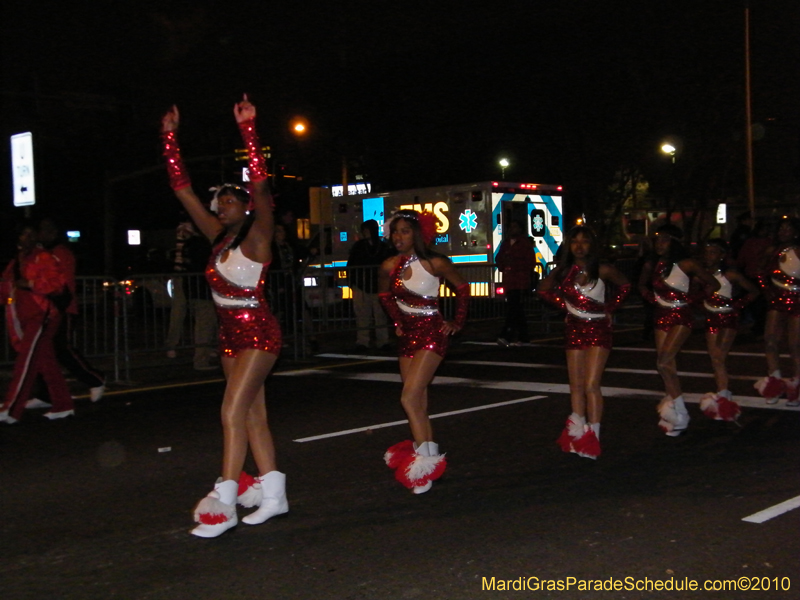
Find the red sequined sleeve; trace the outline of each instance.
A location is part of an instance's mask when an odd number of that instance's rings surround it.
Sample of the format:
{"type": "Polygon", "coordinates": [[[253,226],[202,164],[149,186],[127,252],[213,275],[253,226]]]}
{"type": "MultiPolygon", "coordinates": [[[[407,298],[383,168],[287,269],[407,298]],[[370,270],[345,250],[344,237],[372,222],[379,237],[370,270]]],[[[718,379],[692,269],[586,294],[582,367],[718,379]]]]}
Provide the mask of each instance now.
{"type": "Polygon", "coordinates": [[[167,132],[162,132],[161,136],[163,147],[163,154],[166,159],[167,169],[171,188],[175,191],[191,186],[191,181],[187,172],[181,156],[180,149],[177,139],[177,134],[175,130],[167,132]]]}
{"type": "Polygon", "coordinates": [[[239,127],[242,139],[248,151],[249,157],[249,179],[254,182],[263,181],[268,178],[268,171],[265,157],[261,150],[261,146],[255,125],[255,119],[250,119],[239,123],[239,127]]]}
{"type": "Polygon", "coordinates": [[[542,300],[562,310],[566,310],[565,302],[559,288],[549,290],[545,291],[537,291],[537,293],[542,300]]]}
{"type": "Polygon", "coordinates": [[[455,291],[456,307],[454,322],[459,329],[463,328],[467,318],[470,295],[470,287],[469,283],[463,283],[457,287],[455,291]]]}
{"type": "Polygon", "coordinates": [[[385,311],[391,319],[395,326],[399,326],[402,318],[402,313],[395,300],[394,295],[390,292],[382,292],[378,294],[380,303],[385,311]]]}
{"type": "Polygon", "coordinates": [[[616,292],[608,299],[608,311],[613,312],[623,303],[630,293],[631,289],[631,284],[625,284],[616,287],[616,292]]]}

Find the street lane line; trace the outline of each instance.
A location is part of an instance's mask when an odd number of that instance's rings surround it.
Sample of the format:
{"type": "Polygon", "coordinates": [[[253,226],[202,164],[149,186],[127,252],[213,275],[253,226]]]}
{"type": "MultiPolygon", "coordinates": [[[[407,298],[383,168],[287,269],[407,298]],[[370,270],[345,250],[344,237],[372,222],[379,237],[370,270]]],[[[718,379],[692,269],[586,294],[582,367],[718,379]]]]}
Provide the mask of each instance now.
{"type": "MultiPolygon", "coordinates": [[[[651,346],[645,347],[621,347],[613,346],[612,353],[615,351],[638,352],[656,352],[656,348],[651,346]]],[[[741,352],[731,351],[728,356],[759,357],[764,357],[764,353],[741,352]]],[[[498,346],[497,342],[489,342],[467,341],[463,344],[490,346],[498,346]]],[[[708,350],[690,350],[681,350],[680,354],[693,354],[708,355],[708,350]]],[[[532,343],[520,347],[553,348],[557,346],[546,344],[532,343]]],[[[563,341],[563,336],[560,338],[549,338],[537,340],[537,342],[548,341],[563,341]]],[[[788,358],[789,354],[780,354],[780,358],[788,358]]]]}
{"type": "MultiPolygon", "coordinates": [[[[302,443],[357,433],[377,429],[390,427],[409,423],[405,420],[397,421],[373,425],[314,436],[292,440],[295,442],[302,443]]],[[[546,396],[532,396],[519,399],[464,409],[429,415],[429,418],[432,419],[478,411],[521,403],[544,398],[546,396]]]]}
{"type": "MultiPolygon", "coordinates": [[[[435,376],[432,385],[463,385],[476,388],[508,390],[538,393],[570,395],[569,383],[555,383],[524,381],[497,381],[452,377],[435,376]]],[[[606,386],[601,386],[601,393],[606,398],[616,398],[661,399],[664,395],[664,391],[606,386]]],[[[386,383],[402,383],[400,373],[346,373],[338,376],[345,379],[386,383]]],[[[767,406],[761,396],[736,396],[735,400],[740,406],[770,410],[780,410],[794,412],[800,412],[800,407],[787,407],[783,404],[767,406]]],[[[698,404],[704,395],[700,393],[683,393],[684,399],[687,403],[698,404]]]]}
{"type": "MultiPolygon", "coordinates": [[[[494,361],[464,360],[447,360],[448,365],[469,365],[482,366],[545,369],[554,369],[565,370],[567,366],[538,363],[529,363],[494,361]]],[[[366,357],[362,355],[332,354],[323,354],[318,357],[344,359],[348,358],[359,359],[368,358],[383,362],[392,361],[397,361],[397,357],[366,357]]],[[[607,367],[604,372],[615,373],[651,375],[657,375],[657,371],[653,369],[632,369],[607,367]]],[[[677,375],[685,377],[714,379],[713,372],[689,372],[679,371],[677,375]]],[[[762,377],[756,376],[729,375],[729,379],[736,380],[756,381],[762,377]]],[[[352,364],[366,364],[370,362],[361,360],[361,363],[349,363],[352,364]]],[[[338,366],[348,366],[346,363],[338,366]]],[[[299,375],[305,372],[299,370],[299,375]]]]}
{"type": "Polygon", "coordinates": [[[763,523],[775,517],[800,507],[800,496],[798,496],[743,518],[742,521],[754,523],[763,523]]]}

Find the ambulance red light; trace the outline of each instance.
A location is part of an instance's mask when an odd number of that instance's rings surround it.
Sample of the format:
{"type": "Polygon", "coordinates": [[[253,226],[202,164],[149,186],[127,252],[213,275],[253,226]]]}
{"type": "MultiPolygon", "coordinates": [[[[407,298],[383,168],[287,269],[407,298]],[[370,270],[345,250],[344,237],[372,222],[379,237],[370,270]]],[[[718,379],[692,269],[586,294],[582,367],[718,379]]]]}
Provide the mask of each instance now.
{"type": "Polygon", "coordinates": [[[563,190],[562,186],[557,186],[557,188],[555,188],[559,191],[562,191],[563,190]]]}
{"type": "Polygon", "coordinates": [[[499,183],[498,185],[498,182],[492,182],[492,186],[494,187],[498,187],[499,183]]]}
{"type": "Polygon", "coordinates": [[[496,294],[499,295],[504,295],[504,289],[503,287],[499,287],[497,288],[496,289],[496,294]]]}

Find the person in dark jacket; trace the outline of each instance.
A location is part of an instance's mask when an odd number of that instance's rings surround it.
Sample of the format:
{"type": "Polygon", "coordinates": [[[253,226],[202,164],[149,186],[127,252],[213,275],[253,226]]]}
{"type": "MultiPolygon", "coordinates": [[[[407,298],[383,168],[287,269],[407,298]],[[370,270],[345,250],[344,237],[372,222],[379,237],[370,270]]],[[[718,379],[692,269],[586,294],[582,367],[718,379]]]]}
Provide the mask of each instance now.
{"type": "Polygon", "coordinates": [[[374,328],[376,347],[385,350],[389,348],[386,315],[378,299],[377,290],[378,268],[391,254],[390,247],[380,238],[378,222],[374,220],[367,220],[361,226],[361,238],[351,248],[347,265],[349,281],[353,294],[353,303],[358,331],[355,348],[361,352],[369,347],[370,339],[370,330],[374,328]]]}

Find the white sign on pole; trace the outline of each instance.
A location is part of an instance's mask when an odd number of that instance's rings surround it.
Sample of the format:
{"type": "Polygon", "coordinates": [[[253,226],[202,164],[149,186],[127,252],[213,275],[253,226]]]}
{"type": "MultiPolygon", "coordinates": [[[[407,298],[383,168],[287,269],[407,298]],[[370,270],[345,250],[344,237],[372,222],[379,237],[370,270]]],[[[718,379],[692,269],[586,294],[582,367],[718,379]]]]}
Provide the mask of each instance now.
{"type": "Polygon", "coordinates": [[[717,224],[727,224],[727,205],[724,203],[720,203],[717,210],[716,221],[717,224]]]}
{"type": "Polygon", "coordinates": [[[13,206],[30,206],[35,204],[34,174],[33,151],[32,132],[26,132],[11,136],[10,140],[11,146],[12,175],[13,183],[13,206]]]}

